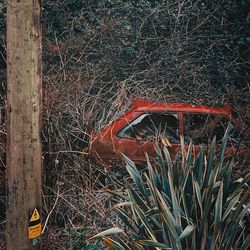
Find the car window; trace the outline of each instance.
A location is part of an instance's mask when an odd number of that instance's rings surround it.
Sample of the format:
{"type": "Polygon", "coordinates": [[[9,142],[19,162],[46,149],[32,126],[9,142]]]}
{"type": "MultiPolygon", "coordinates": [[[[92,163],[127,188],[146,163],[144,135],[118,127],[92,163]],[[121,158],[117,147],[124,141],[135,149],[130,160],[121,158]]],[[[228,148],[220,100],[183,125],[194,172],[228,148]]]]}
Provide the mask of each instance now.
{"type": "Polygon", "coordinates": [[[220,115],[206,114],[189,114],[187,113],[183,115],[184,127],[184,137],[186,142],[192,139],[194,144],[208,143],[208,142],[212,140],[215,135],[218,143],[219,142],[223,140],[222,139],[229,124],[230,127],[231,125],[231,130],[229,139],[233,141],[239,136],[238,130],[234,127],[226,117],[220,115]]]}
{"type": "Polygon", "coordinates": [[[140,140],[147,141],[154,141],[158,140],[162,136],[166,137],[172,143],[179,143],[179,128],[178,115],[171,113],[145,113],[140,116],[134,120],[122,129],[118,134],[119,137],[124,138],[140,140]]]}

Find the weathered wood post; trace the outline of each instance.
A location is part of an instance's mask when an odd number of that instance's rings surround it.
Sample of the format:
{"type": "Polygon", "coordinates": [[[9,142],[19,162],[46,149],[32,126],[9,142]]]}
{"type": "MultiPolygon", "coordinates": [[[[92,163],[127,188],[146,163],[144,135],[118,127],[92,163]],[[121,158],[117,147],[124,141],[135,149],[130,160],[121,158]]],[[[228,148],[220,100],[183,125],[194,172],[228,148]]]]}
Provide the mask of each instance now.
{"type": "Polygon", "coordinates": [[[41,155],[40,132],[41,92],[41,41],[40,0],[9,0],[7,8],[7,111],[7,207],[6,234],[7,250],[32,249],[40,249],[41,217],[41,155]]]}

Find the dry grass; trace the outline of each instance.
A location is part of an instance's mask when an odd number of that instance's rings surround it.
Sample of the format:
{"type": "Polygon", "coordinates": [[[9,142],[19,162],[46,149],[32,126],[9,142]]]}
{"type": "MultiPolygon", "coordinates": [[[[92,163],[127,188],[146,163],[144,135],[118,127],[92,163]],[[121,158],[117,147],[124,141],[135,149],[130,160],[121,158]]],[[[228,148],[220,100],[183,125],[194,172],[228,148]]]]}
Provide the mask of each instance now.
{"type": "MultiPolygon", "coordinates": [[[[181,1],[172,1],[159,1],[157,6],[135,7],[131,1],[122,13],[122,4],[119,0],[112,8],[107,7],[97,8],[91,7],[91,0],[85,14],[67,20],[68,38],[56,31],[52,37],[45,33],[54,25],[48,17],[49,10],[45,11],[43,54],[44,61],[43,80],[43,128],[42,133],[44,180],[43,194],[45,233],[45,248],[50,249],[50,242],[54,242],[53,249],[71,249],[65,242],[70,238],[65,235],[65,230],[72,229],[92,235],[101,230],[117,223],[112,207],[112,198],[96,189],[103,185],[96,173],[102,171],[103,166],[90,165],[86,158],[89,134],[91,130],[99,130],[125,112],[134,98],[142,98],[155,101],[177,101],[198,104],[214,105],[215,103],[230,102],[242,120],[249,124],[249,111],[246,107],[250,104],[249,68],[248,45],[238,45],[246,29],[245,17],[238,4],[238,0],[232,1],[202,2],[197,0],[181,1]],[[80,35],[73,32],[75,24],[81,24],[86,28],[80,35]],[[87,19],[89,15],[100,23],[99,29],[87,19]],[[121,14],[113,15],[115,10],[121,14]]],[[[0,183],[4,181],[4,163],[6,128],[4,112],[4,101],[1,100],[0,113],[0,183]]],[[[64,14],[63,20],[68,14],[58,1],[45,1],[44,8],[57,4],[64,14]]],[[[1,86],[6,84],[6,71],[0,75],[1,86]]],[[[123,187],[113,183],[114,188],[123,190],[123,187]]],[[[5,87],[2,87],[1,93],[4,100],[5,87]]],[[[3,201],[5,194],[0,185],[3,201]]],[[[0,225],[4,227],[4,220],[0,225]]]]}

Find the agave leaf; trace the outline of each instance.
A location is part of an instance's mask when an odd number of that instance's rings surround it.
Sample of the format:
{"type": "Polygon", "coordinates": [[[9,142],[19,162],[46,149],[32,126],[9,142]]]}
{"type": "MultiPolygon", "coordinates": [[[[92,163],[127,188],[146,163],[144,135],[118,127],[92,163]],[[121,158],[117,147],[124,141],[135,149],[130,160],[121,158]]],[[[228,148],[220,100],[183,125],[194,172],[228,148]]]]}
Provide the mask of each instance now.
{"type": "Polygon", "coordinates": [[[153,198],[153,203],[154,207],[152,209],[152,207],[147,210],[143,211],[145,212],[145,216],[154,224],[154,230],[158,230],[155,228],[159,228],[159,230],[162,230],[161,225],[161,224],[158,220],[157,215],[161,209],[159,205],[158,198],[157,199],[157,194],[156,190],[157,190],[152,183],[147,175],[145,175],[147,180],[151,195],[153,198]]]}
{"type": "Polygon", "coordinates": [[[164,219],[164,222],[166,222],[167,227],[172,234],[175,238],[177,237],[178,239],[178,235],[176,231],[176,224],[175,219],[170,210],[167,204],[167,203],[161,194],[158,190],[156,190],[158,195],[160,208],[162,218],[164,219]]]}
{"type": "Polygon", "coordinates": [[[214,150],[216,142],[216,135],[213,139],[209,149],[208,157],[207,162],[207,169],[206,169],[204,181],[203,185],[204,189],[208,184],[208,181],[212,171],[213,162],[214,154],[214,150]]]}
{"type": "MultiPolygon", "coordinates": [[[[197,202],[197,196],[195,191],[194,190],[194,194],[190,197],[191,202],[190,209],[190,213],[192,213],[192,217],[194,217],[196,223],[198,223],[198,218],[200,218],[201,217],[199,212],[198,205],[199,207],[199,202],[197,202]]],[[[195,187],[193,187],[194,189],[195,190],[195,187]]]]}
{"type": "Polygon", "coordinates": [[[191,214],[192,206],[192,198],[195,192],[193,185],[193,181],[192,172],[191,166],[190,168],[188,168],[185,181],[182,187],[181,186],[181,190],[184,190],[185,194],[187,207],[189,211],[189,214],[191,214]]]}
{"type": "Polygon", "coordinates": [[[223,241],[226,245],[224,249],[233,249],[233,244],[235,240],[235,238],[238,232],[240,227],[239,224],[234,221],[233,220],[230,224],[230,226],[227,233],[224,237],[223,241]]]}
{"type": "Polygon", "coordinates": [[[242,187],[246,185],[248,188],[249,190],[248,184],[247,184],[250,180],[250,173],[246,175],[240,183],[235,190],[235,192],[236,192],[242,188],[242,187]]]}
{"type": "Polygon", "coordinates": [[[227,244],[225,249],[229,249],[232,247],[235,240],[235,237],[237,237],[237,233],[241,230],[242,226],[241,223],[240,223],[250,207],[250,202],[247,206],[243,207],[244,202],[245,202],[248,196],[249,199],[249,194],[250,192],[246,192],[246,193],[242,198],[242,199],[238,205],[234,213],[234,215],[232,218],[232,220],[229,227],[228,226],[228,231],[226,235],[225,233],[225,240],[226,244],[227,244]]]}
{"type": "Polygon", "coordinates": [[[201,221],[200,224],[201,226],[200,231],[202,231],[204,226],[205,226],[205,223],[210,220],[209,218],[209,214],[211,213],[214,200],[216,196],[213,196],[213,194],[215,190],[219,185],[220,187],[221,182],[215,182],[217,174],[218,174],[218,167],[214,168],[216,169],[213,169],[211,178],[210,178],[208,187],[205,188],[202,195],[202,201],[204,202],[203,211],[203,217],[201,217],[201,221]]]}
{"type": "Polygon", "coordinates": [[[231,179],[232,174],[232,170],[234,166],[234,160],[232,159],[229,165],[225,178],[225,194],[229,195],[230,190],[232,182],[232,177],[231,179]]]}
{"type": "Polygon", "coordinates": [[[190,215],[187,207],[185,194],[185,190],[183,188],[181,191],[181,198],[183,206],[184,213],[185,215],[185,219],[186,219],[188,224],[192,223],[191,222],[190,219],[190,215]]]}
{"type": "Polygon", "coordinates": [[[112,191],[114,190],[107,189],[103,189],[99,192],[105,192],[110,194],[113,195],[113,196],[123,200],[127,200],[129,203],[129,198],[126,196],[119,193],[112,191]]]}
{"type": "Polygon", "coordinates": [[[144,196],[148,204],[150,203],[148,198],[148,194],[147,193],[146,188],[140,174],[133,161],[132,161],[127,157],[123,154],[122,153],[124,160],[125,160],[127,164],[126,163],[126,168],[127,170],[137,187],[144,196]]]}
{"type": "Polygon", "coordinates": [[[217,181],[217,177],[220,170],[217,164],[216,167],[212,170],[209,180],[208,189],[211,189],[216,181],[217,181]]]}
{"type": "Polygon", "coordinates": [[[173,249],[168,246],[168,245],[158,242],[157,242],[150,240],[140,240],[136,242],[143,246],[151,247],[155,247],[157,249],[166,249],[170,250],[173,249]]]}
{"type": "Polygon", "coordinates": [[[135,204],[134,205],[134,209],[138,217],[142,223],[145,227],[152,240],[157,241],[156,237],[154,232],[150,226],[150,225],[145,214],[140,208],[140,207],[135,204]]]}
{"type": "Polygon", "coordinates": [[[243,250],[250,249],[250,233],[246,238],[241,247],[240,250],[243,250]]]}
{"type": "Polygon", "coordinates": [[[249,197],[250,192],[248,190],[243,196],[240,201],[237,205],[235,210],[233,212],[229,222],[231,222],[227,226],[225,230],[223,240],[228,248],[224,248],[226,249],[230,249],[233,244],[233,242],[237,232],[238,232],[240,225],[239,227],[239,222],[240,222],[247,211],[247,205],[244,209],[243,207],[246,201],[249,197]],[[246,207],[246,211],[245,209],[246,207]]]}
{"type": "MultiPolygon", "coordinates": [[[[188,182],[188,178],[190,178],[190,170],[192,169],[189,168],[185,170],[185,176],[184,176],[182,185],[183,189],[185,189],[188,182]]],[[[191,184],[190,187],[188,187],[189,192],[191,189],[192,191],[192,186],[191,184]]]]}
{"type": "Polygon", "coordinates": [[[186,158],[185,167],[187,167],[191,165],[192,161],[193,148],[192,139],[189,144],[189,145],[186,158]]]}
{"type": "Polygon", "coordinates": [[[220,187],[216,201],[215,206],[215,222],[214,220],[215,225],[217,225],[221,224],[222,214],[223,198],[223,188],[224,184],[222,180],[220,187]]]}
{"type": "Polygon", "coordinates": [[[148,154],[146,152],[146,157],[148,169],[149,174],[151,182],[153,183],[156,188],[160,188],[161,186],[160,180],[159,179],[157,175],[152,167],[152,166],[149,160],[148,154]]]}
{"type": "Polygon", "coordinates": [[[116,207],[116,211],[117,215],[122,221],[125,225],[134,231],[136,231],[133,225],[135,225],[139,228],[135,221],[134,220],[132,216],[131,216],[122,209],[118,207],[116,207]]]}
{"type": "Polygon", "coordinates": [[[171,197],[169,197],[163,192],[161,192],[162,197],[163,197],[166,204],[170,209],[171,207],[171,197]]]}
{"type": "Polygon", "coordinates": [[[230,163],[228,160],[227,162],[223,163],[223,165],[220,169],[219,173],[218,174],[218,178],[217,178],[218,180],[225,179],[230,166],[229,167],[230,163]]]}
{"type": "Polygon", "coordinates": [[[210,241],[210,246],[209,250],[216,250],[215,245],[214,238],[212,237],[210,241]]]}
{"type": "Polygon", "coordinates": [[[157,207],[152,207],[154,208],[151,208],[147,211],[145,213],[146,217],[148,217],[156,214],[159,210],[158,211],[157,207]]]}
{"type": "Polygon", "coordinates": [[[200,218],[201,222],[200,223],[200,227],[199,231],[203,232],[203,226],[204,228],[206,224],[209,220],[209,218],[211,210],[213,203],[212,191],[210,187],[206,188],[205,189],[202,196],[202,200],[204,201],[203,212],[203,217],[200,218]]]}
{"type": "Polygon", "coordinates": [[[173,186],[180,187],[181,180],[183,183],[183,175],[182,170],[181,172],[178,168],[180,167],[176,164],[174,164],[172,169],[173,171],[173,186]]]}
{"type": "Polygon", "coordinates": [[[185,144],[183,135],[180,135],[180,140],[181,148],[182,162],[181,167],[184,168],[185,160],[185,144]]]}
{"type": "Polygon", "coordinates": [[[181,216],[180,211],[181,211],[179,203],[178,203],[175,191],[173,184],[173,177],[172,177],[170,172],[168,170],[168,178],[170,187],[172,203],[174,217],[175,217],[176,224],[176,228],[179,235],[181,231],[181,216]]]}
{"type": "Polygon", "coordinates": [[[196,180],[194,180],[194,184],[196,196],[198,201],[201,213],[201,217],[203,217],[203,210],[202,203],[201,192],[199,184],[196,180]]]}
{"type": "Polygon", "coordinates": [[[169,245],[169,240],[168,229],[166,223],[165,224],[163,220],[162,223],[162,240],[165,245],[169,245]]]}
{"type": "Polygon", "coordinates": [[[204,201],[208,201],[209,195],[209,190],[207,186],[203,191],[202,196],[202,202],[204,202],[204,205],[203,210],[205,208],[206,204],[207,203],[204,201]]]}
{"type": "Polygon", "coordinates": [[[179,237],[173,224],[172,225],[170,221],[167,217],[166,214],[162,213],[160,213],[162,220],[164,224],[165,229],[166,228],[165,232],[167,232],[169,239],[170,244],[173,248],[174,249],[183,249],[181,248],[181,244],[179,238],[179,237]]]}
{"type": "Polygon", "coordinates": [[[249,203],[246,205],[241,206],[243,207],[243,209],[237,219],[238,222],[240,223],[243,218],[247,213],[250,207],[250,203],[249,203]]]}
{"type": "Polygon", "coordinates": [[[205,249],[206,243],[207,245],[208,234],[207,229],[208,231],[207,226],[208,223],[206,221],[204,225],[202,225],[202,227],[203,229],[200,236],[201,240],[200,245],[200,249],[205,249]]]}
{"type": "Polygon", "coordinates": [[[158,157],[160,158],[161,174],[161,181],[163,189],[165,193],[169,193],[170,190],[167,178],[166,167],[164,166],[164,162],[162,154],[160,149],[158,145],[156,143],[155,148],[157,151],[158,157]]]}
{"type": "Polygon", "coordinates": [[[145,211],[149,210],[148,209],[148,206],[146,204],[143,199],[144,198],[140,196],[133,188],[129,188],[128,191],[129,197],[130,197],[132,202],[138,205],[145,211]]]}
{"type": "Polygon", "coordinates": [[[111,228],[104,231],[93,236],[88,239],[88,241],[96,240],[97,239],[101,238],[105,236],[109,236],[115,234],[124,232],[123,230],[117,227],[113,227],[115,228],[111,228]]]}
{"type": "Polygon", "coordinates": [[[235,220],[239,219],[240,215],[240,212],[244,206],[245,203],[248,198],[249,200],[250,195],[250,191],[248,189],[246,192],[245,190],[243,197],[242,197],[240,202],[239,202],[235,211],[234,210],[233,220],[235,220]]]}
{"type": "Polygon", "coordinates": [[[201,149],[199,153],[195,159],[194,168],[194,172],[193,170],[194,176],[195,178],[198,183],[200,184],[202,180],[202,174],[204,162],[204,146],[202,143],[201,149]]]}
{"type": "MultiPolygon", "coordinates": [[[[228,233],[224,240],[227,244],[226,247],[230,247],[234,249],[237,247],[232,245],[234,245],[234,242],[236,242],[236,245],[240,240],[240,239],[243,235],[244,229],[245,229],[243,221],[243,216],[244,218],[246,214],[248,209],[250,208],[250,202],[247,206],[241,206],[244,207],[243,209],[237,217],[235,216],[233,217],[230,229],[229,234],[228,233]]],[[[238,208],[238,206],[236,210],[237,212],[238,208]]],[[[244,199],[243,197],[242,201],[244,199]]]]}
{"type": "Polygon", "coordinates": [[[192,232],[192,239],[191,248],[192,250],[196,250],[197,249],[196,236],[196,228],[194,228],[194,230],[192,232]]]}
{"type": "Polygon", "coordinates": [[[181,240],[187,237],[192,233],[195,228],[193,225],[188,225],[184,230],[179,237],[179,240],[181,240]]]}
{"type": "Polygon", "coordinates": [[[168,170],[172,168],[172,163],[170,155],[168,149],[165,147],[163,147],[163,151],[167,162],[168,170]]]}
{"type": "Polygon", "coordinates": [[[163,223],[163,228],[169,239],[169,242],[171,242],[171,247],[172,245],[173,249],[182,249],[181,246],[180,239],[179,241],[179,236],[176,230],[177,226],[175,220],[171,212],[168,207],[164,201],[163,197],[159,194],[159,198],[164,202],[161,203],[164,208],[163,207],[163,212],[160,213],[161,219],[161,220],[163,223]]]}
{"type": "Polygon", "coordinates": [[[229,203],[223,215],[222,220],[223,221],[225,220],[234,207],[235,205],[238,201],[241,195],[241,193],[239,193],[239,194],[232,198],[229,203]]]}
{"type": "Polygon", "coordinates": [[[222,167],[223,161],[224,163],[225,150],[226,148],[229,135],[230,132],[232,128],[230,125],[231,124],[229,124],[226,130],[222,140],[221,150],[220,154],[220,158],[219,167],[222,167]]]}
{"type": "Polygon", "coordinates": [[[164,166],[164,162],[161,150],[158,144],[156,144],[158,143],[154,144],[154,148],[156,152],[156,155],[159,161],[159,163],[161,167],[164,166]]]}
{"type": "Polygon", "coordinates": [[[180,152],[178,152],[174,158],[172,165],[172,168],[174,168],[174,166],[179,166],[180,161],[180,157],[182,157],[182,153],[180,152]]]}
{"type": "MultiPolygon", "coordinates": [[[[250,221],[250,208],[249,208],[246,213],[246,216],[249,221],[250,221]]],[[[245,205],[242,206],[245,207],[245,205]]]]}
{"type": "Polygon", "coordinates": [[[155,233],[159,234],[158,233],[162,231],[162,227],[161,222],[159,219],[159,213],[158,209],[152,209],[150,212],[152,213],[147,213],[146,215],[149,219],[152,224],[152,228],[154,228],[155,232],[155,233]]]}
{"type": "MultiPolygon", "coordinates": [[[[192,166],[192,142],[191,140],[188,148],[187,157],[187,158],[185,162],[185,164],[181,171],[183,172],[183,174],[180,184],[183,189],[185,189],[185,188],[187,184],[188,178],[190,175],[191,167],[189,166],[192,166]]],[[[191,186],[190,188],[192,188],[191,186]]],[[[188,190],[190,190],[189,188],[188,190]]]]}
{"type": "Polygon", "coordinates": [[[103,239],[105,243],[106,247],[108,247],[108,249],[113,250],[130,250],[130,248],[128,246],[125,248],[119,243],[108,237],[103,237],[103,239]]]}
{"type": "Polygon", "coordinates": [[[218,186],[219,188],[221,184],[221,181],[216,181],[213,185],[212,190],[213,192],[217,190],[218,186]]]}
{"type": "Polygon", "coordinates": [[[156,188],[150,180],[148,176],[146,174],[146,177],[148,184],[151,195],[153,199],[154,204],[157,208],[160,212],[159,202],[158,204],[158,199],[157,195],[156,188]]]}
{"type": "Polygon", "coordinates": [[[131,202],[121,202],[117,204],[116,203],[115,208],[118,207],[131,206],[134,204],[131,202]]]}
{"type": "Polygon", "coordinates": [[[135,211],[134,206],[135,201],[133,199],[131,192],[131,190],[128,190],[128,195],[131,199],[133,202],[133,206],[131,208],[132,215],[137,226],[138,224],[139,228],[141,225],[140,220],[139,220],[135,211]]]}

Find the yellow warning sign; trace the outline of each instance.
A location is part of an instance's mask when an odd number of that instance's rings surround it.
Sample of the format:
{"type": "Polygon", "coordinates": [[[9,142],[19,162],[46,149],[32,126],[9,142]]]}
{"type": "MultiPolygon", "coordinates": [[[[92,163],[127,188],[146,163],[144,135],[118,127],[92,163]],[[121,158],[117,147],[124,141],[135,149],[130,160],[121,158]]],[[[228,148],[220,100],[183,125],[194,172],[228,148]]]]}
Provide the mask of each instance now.
{"type": "Polygon", "coordinates": [[[31,222],[35,221],[40,220],[40,215],[37,209],[35,208],[30,219],[30,223],[31,222]]]}
{"type": "Polygon", "coordinates": [[[41,223],[38,224],[33,226],[29,226],[28,231],[28,237],[29,239],[33,239],[39,237],[41,234],[42,228],[41,223]]]}

